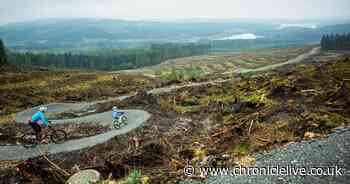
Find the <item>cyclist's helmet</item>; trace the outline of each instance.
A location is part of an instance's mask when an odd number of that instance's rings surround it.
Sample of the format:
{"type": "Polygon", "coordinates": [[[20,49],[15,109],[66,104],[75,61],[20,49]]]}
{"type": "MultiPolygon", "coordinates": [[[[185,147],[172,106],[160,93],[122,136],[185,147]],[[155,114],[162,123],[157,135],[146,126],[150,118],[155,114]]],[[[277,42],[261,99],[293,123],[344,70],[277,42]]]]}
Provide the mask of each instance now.
{"type": "Polygon", "coordinates": [[[39,108],[39,111],[44,112],[48,111],[47,110],[47,107],[43,106],[39,108]]]}
{"type": "Polygon", "coordinates": [[[115,105],[112,109],[114,111],[116,111],[118,109],[115,105]]]}

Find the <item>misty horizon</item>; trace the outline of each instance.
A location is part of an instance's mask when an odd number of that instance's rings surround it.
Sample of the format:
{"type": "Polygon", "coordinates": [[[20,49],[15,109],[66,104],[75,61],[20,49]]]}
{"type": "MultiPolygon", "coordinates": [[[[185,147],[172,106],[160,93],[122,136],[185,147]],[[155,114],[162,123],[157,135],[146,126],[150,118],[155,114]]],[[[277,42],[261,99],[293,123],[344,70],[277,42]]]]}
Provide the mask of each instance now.
{"type": "Polygon", "coordinates": [[[293,21],[302,20],[306,21],[328,19],[345,19],[350,17],[350,13],[348,10],[350,7],[350,1],[346,0],[322,0],[312,0],[305,2],[301,0],[290,2],[284,0],[280,1],[268,0],[261,1],[251,0],[246,1],[240,0],[232,1],[224,0],[220,0],[213,2],[204,2],[196,0],[187,0],[169,1],[151,0],[146,2],[137,0],[120,0],[116,1],[108,0],[102,0],[98,1],[94,0],[76,0],[72,1],[64,0],[52,2],[53,1],[27,0],[12,0],[14,1],[1,2],[2,6],[0,9],[0,24],[47,19],[79,19],[83,18],[106,19],[115,19],[137,21],[163,21],[218,20],[226,21],[229,20],[273,20],[271,21],[286,20],[293,21]]]}

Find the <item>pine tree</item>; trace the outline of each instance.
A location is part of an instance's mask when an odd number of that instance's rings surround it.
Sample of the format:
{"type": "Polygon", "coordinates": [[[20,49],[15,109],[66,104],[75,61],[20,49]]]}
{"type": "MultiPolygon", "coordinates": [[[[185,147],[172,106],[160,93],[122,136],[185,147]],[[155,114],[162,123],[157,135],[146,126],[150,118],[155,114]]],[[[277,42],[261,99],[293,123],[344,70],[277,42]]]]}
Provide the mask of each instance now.
{"type": "Polygon", "coordinates": [[[321,48],[324,49],[326,48],[325,41],[325,35],[323,35],[321,39],[321,48]]]}
{"type": "Polygon", "coordinates": [[[350,33],[346,33],[342,34],[338,34],[332,35],[333,34],[328,35],[324,35],[321,40],[321,45],[322,49],[327,50],[350,50],[350,33]]]}
{"type": "Polygon", "coordinates": [[[0,40],[0,66],[2,66],[6,64],[7,64],[7,56],[5,51],[5,47],[1,39],[0,40]]]}

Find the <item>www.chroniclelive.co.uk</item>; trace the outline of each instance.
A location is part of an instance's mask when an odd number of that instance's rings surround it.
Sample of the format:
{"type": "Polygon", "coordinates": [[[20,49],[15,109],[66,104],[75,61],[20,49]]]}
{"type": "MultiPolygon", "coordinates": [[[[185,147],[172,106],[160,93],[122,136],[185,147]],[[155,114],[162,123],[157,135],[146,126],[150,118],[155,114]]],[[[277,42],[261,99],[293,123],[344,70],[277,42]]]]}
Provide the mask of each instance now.
{"type": "Polygon", "coordinates": [[[309,176],[343,176],[342,169],[337,166],[333,167],[313,167],[309,168],[292,166],[291,165],[285,166],[258,167],[242,167],[242,166],[231,168],[219,168],[207,167],[195,168],[189,165],[184,168],[184,174],[187,176],[192,176],[196,175],[203,176],[224,176],[247,175],[261,175],[284,176],[292,175],[309,176]]]}

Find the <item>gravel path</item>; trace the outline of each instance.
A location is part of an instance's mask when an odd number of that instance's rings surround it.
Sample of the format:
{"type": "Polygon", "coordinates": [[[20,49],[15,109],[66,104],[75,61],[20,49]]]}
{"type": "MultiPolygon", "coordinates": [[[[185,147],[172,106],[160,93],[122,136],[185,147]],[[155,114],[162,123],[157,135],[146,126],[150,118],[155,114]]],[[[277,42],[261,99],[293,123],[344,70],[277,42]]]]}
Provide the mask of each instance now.
{"type": "Polygon", "coordinates": [[[220,176],[210,177],[203,182],[188,181],[183,183],[190,184],[198,183],[205,184],[245,184],[249,183],[254,184],[273,184],[286,183],[290,184],[311,183],[325,184],[334,183],[349,183],[350,179],[350,128],[346,129],[340,130],[329,135],[326,139],[292,144],[287,147],[288,148],[274,150],[264,155],[257,155],[257,159],[256,166],[259,167],[275,166],[284,167],[291,166],[302,168],[300,167],[306,168],[306,171],[310,171],[311,167],[317,167],[328,168],[336,166],[341,169],[342,176],[303,176],[299,175],[295,176],[249,176],[220,176]]]}

